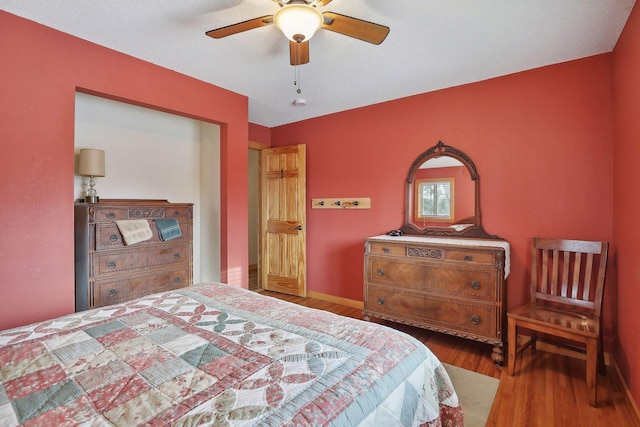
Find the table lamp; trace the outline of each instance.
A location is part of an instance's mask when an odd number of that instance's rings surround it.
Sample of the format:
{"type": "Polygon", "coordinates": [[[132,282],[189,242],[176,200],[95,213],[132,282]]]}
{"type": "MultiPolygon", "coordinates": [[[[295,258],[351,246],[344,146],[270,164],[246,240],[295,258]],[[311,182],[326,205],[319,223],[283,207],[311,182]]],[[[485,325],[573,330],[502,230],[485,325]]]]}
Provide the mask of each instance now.
{"type": "Polygon", "coordinates": [[[85,202],[90,203],[97,203],[99,198],[95,189],[95,177],[105,177],[105,153],[103,150],[95,149],[81,149],[79,156],[79,167],[78,171],[80,176],[86,177],[90,177],[89,188],[86,192],[85,202]]]}

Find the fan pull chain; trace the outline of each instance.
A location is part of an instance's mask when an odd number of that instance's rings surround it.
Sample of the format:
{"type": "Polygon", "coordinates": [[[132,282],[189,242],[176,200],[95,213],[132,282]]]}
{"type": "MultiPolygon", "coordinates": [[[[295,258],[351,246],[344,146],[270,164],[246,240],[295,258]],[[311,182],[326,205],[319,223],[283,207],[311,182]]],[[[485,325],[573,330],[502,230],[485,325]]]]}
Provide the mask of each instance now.
{"type": "Polygon", "coordinates": [[[296,91],[299,95],[302,92],[300,82],[300,73],[299,69],[300,55],[299,43],[297,43],[294,50],[294,57],[295,61],[294,72],[294,86],[296,86],[296,91]]]}
{"type": "Polygon", "coordinates": [[[297,87],[296,92],[299,94],[301,94],[302,90],[301,89],[301,83],[299,67],[296,64],[294,71],[294,86],[296,86],[297,87]]]}

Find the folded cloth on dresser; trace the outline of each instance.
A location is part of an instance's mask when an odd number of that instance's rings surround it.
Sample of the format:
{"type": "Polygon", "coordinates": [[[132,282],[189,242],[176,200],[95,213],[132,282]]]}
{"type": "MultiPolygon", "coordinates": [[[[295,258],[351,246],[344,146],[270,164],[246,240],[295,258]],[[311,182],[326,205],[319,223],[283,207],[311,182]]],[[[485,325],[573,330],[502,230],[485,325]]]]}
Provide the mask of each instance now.
{"type": "Polygon", "coordinates": [[[160,240],[165,241],[174,239],[179,237],[182,235],[180,227],[177,219],[156,219],[155,222],[160,240]]]}
{"type": "Polygon", "coordinates": [[[153,235],[147,220],[118,220],[116,223],[126,245],[130,245],[152,239],[153,235]]]}

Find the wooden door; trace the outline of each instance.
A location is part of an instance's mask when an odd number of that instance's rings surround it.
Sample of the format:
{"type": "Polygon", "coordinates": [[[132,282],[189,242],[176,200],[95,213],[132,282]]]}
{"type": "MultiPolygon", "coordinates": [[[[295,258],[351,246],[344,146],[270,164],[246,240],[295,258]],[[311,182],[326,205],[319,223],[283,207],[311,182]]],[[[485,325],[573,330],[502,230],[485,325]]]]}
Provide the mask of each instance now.
{"type": "Polygon", "coordinates": [[[260,247],[259,272],[263,289],[299,296],[306,296],[306,145],[296,145],[262,150],[260,156],[260,247]]]}

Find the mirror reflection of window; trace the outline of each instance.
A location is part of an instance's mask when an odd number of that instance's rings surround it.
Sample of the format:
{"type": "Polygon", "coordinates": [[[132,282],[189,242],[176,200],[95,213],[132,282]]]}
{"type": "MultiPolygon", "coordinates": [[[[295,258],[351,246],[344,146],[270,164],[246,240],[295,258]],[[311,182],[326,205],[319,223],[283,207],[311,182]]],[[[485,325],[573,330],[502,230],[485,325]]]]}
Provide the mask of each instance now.
{"type": "Polygon", "coordinates": [[[438,179],[420,179],[416,181],[416,210],[416,218],[432,221],[443,221],[452,222],[454,218],[454,211],[455,205],[454,200],[454,178],[440,178],[438,179]]]}

